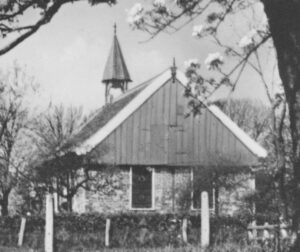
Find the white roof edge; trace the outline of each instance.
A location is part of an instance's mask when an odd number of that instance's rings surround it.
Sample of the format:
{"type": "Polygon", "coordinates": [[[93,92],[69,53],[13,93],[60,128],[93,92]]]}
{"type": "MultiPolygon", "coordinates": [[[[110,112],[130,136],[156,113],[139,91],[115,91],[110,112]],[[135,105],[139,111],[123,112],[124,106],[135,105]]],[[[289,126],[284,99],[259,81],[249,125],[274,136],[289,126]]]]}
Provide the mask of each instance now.
{"type": "MultiPolygon", "coordinates": [[[[102,141],[111,133],[133,113],[154,93],[163,85],[164,85],[167,80],[171,78],[171,70],[167,70],[159,76],[139,94],[120,111],[107,123],[94,134],[86,140],[79,146],[74,148],[74,150],[78,155],[85,154],[91,150],[102,141]]],[[[262,147],[248,135],[240,128],[225,114],[216,106],[214,105],[209,106],[205,105],[211,113],[212,113],[234,134],[252,153],[261,158],[267,157],[267,151],[262,147]]],[[[184,85],[187,85],[188,81],[185,75],[181,71],[177,70],[176,78],[184,85]]]]}
{"type": "MultiPolygon", "coordinates": [[[[267,151],[262,147],[247,134],[234,122],[223,112],[217,107],[218,106],[212,105],[208,106],[204,104],[208,109],[208,110],[216,116],[233,134],[247,147],[250,151],[258,157],[262,158],[266,158],[267,156],[267,151]]],[[[181,71],[177,71],[177,78],[183,85],[187,85],[188,81],[186,77],[181,71]]]]}
{"type": "Polygon", "coordinates": [[[224,113],[216,106],[215,105],[211,105],[208,108],[225,126],[230,129],[239,140],[251,151],[257,156],[261,158],[266,158],[267,156],[267,151],[262,147],[247,134],[234,122],[224,113]]]}
{"type": "Polygon", "coordinates": [[[164,85],[167,80],[171,78],[171,71],[168,69],[163,73],[159,76],[139,94],[120,111],[107,123],[94,134],[86,140],[79,146],[74,148],[75,153],[79,155],[85,154],[91,150],[102,141],[120,125],[134,112],[154,93],[162,86],[164,85]]]}

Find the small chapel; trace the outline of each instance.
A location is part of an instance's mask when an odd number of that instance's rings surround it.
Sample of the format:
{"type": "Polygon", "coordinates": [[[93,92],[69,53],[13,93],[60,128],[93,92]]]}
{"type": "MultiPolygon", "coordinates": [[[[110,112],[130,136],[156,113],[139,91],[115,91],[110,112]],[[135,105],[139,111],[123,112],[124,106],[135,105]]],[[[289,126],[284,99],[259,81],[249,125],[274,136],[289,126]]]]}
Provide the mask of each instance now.
{"type": "Polygon", "coordinates": [[[109,189],[98,189],[97,183],[90,185],[93,190],[80,189],[73,201],[73,210],[80,213],[85,212],[149,211],[170,212],[176,212],[183,208],[184,200],[189,201],[188,210],[197,212],[201,207],[200,196],[201,188],[209,188],[209,204],[212,212],[216,211],[230,213],[239,208],[239,195],[251,192],[255,189],[255,182],[250,173],[248,179],[241,190],[228,192],[225,188],[215,188],[213,184],[206,185],[209,180],[201,179],[205,171],[223,169],[247,170],[261,165],[261,161],[267,157],[267,151],[252,139],[215,105],[202,104],[199,114],[186,116],[190,109],[188,105],[191,98],[183,96],[188,80],[184,74],[172,63],[170,68],[134,87],[130,88],[131,78],[120,45],[115,27],[111,47],[101,81],[105,87],[105,105],[96,111],[69,142],[64,153],[72,153],[78,156],[88,156],[93,167],[95,176],[99,176],[100,167],[105,167],[116,170],[110,177],[112,185],[109,189]],[[199,186],[203,182],[206,186],[199,186]]]}

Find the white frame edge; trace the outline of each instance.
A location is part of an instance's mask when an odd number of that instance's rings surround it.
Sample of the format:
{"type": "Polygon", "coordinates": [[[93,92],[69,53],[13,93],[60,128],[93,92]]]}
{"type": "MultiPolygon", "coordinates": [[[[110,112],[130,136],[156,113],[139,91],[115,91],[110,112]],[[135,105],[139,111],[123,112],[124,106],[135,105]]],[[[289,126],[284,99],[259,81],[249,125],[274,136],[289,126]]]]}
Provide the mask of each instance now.
{"type": "Polygon", "coordinates": [[[152,195],[151,208],[133,208],[132,205],[132,166],[130,166],[129,177],[129,210],[136,211],[154,211],[155,209],[155,169],[154,167],[150,167],[151,169],[151,176],[152,174],[151,183],[152,187],[151,189],[152,195]]]}

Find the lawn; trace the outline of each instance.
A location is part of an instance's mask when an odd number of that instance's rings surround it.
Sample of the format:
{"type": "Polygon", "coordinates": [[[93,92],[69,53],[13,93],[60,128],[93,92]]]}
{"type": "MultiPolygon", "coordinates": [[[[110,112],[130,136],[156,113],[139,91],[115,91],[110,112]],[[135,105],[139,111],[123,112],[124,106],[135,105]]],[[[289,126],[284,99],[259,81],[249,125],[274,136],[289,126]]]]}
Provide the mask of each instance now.
{"type": "MultiPolygon", "coordinates": [[[[264,252],[273,252],[273,249],[267,250],[269,249],[264,248],[264,250],[260,247],[252,245],[250,246],[245,246],[232,243],[226,243],[226,244],[215,246],[206,250],[201,250],[201,248],[193,246],[189,246],[178,248],[169,247],[163,248],[157,248],[143,249],[139,248],[135,249],[130,249],[114,248],[110,249],[92,250],[86,250],[78,248],[79,249],[72,250],[72,252],[264,252]]],[[[10,248],[0,247],[0,252],[43,252],[40,250],[35,250],[23,248],[10,248]]]]}

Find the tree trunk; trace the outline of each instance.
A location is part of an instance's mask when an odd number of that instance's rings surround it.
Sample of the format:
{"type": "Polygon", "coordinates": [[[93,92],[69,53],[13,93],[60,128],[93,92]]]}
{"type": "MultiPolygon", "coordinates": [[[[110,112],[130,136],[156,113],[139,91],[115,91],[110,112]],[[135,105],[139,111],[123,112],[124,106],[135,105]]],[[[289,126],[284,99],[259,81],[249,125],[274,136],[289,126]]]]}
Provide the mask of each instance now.
{"type": "Polygon", "coordinates": [[[290,126],[292,137],[292,143],[293,151],[292,155],[293,169],[293,195],[294,199],[293,212],[293,231],[297,236],[298,243],[297,241],[291,251],[300,251],[299,242],[300,238],[298,232],[300,221],[300,25],[300,0],[261,0],[264,4],[266,14],[269,20],[270,29],[277,55],[279,72],[285,91],[287,102],[289,108],[290,126]]]}
{"type": "Polygon", "coordinates": [[[67,204],[68,210],[67,208],[68,212],[72,212],[73,211],[72,206],[72,199],[73,197],[68,195],[67,200],[67,204]]]}
{"type": "Polygon", "coordinates": [[[5,191],[3,192],[3,196],[1,200],[1,215],[3,216],[7,216],[8,214],[8,202],[10,190],[5,191]]]}

